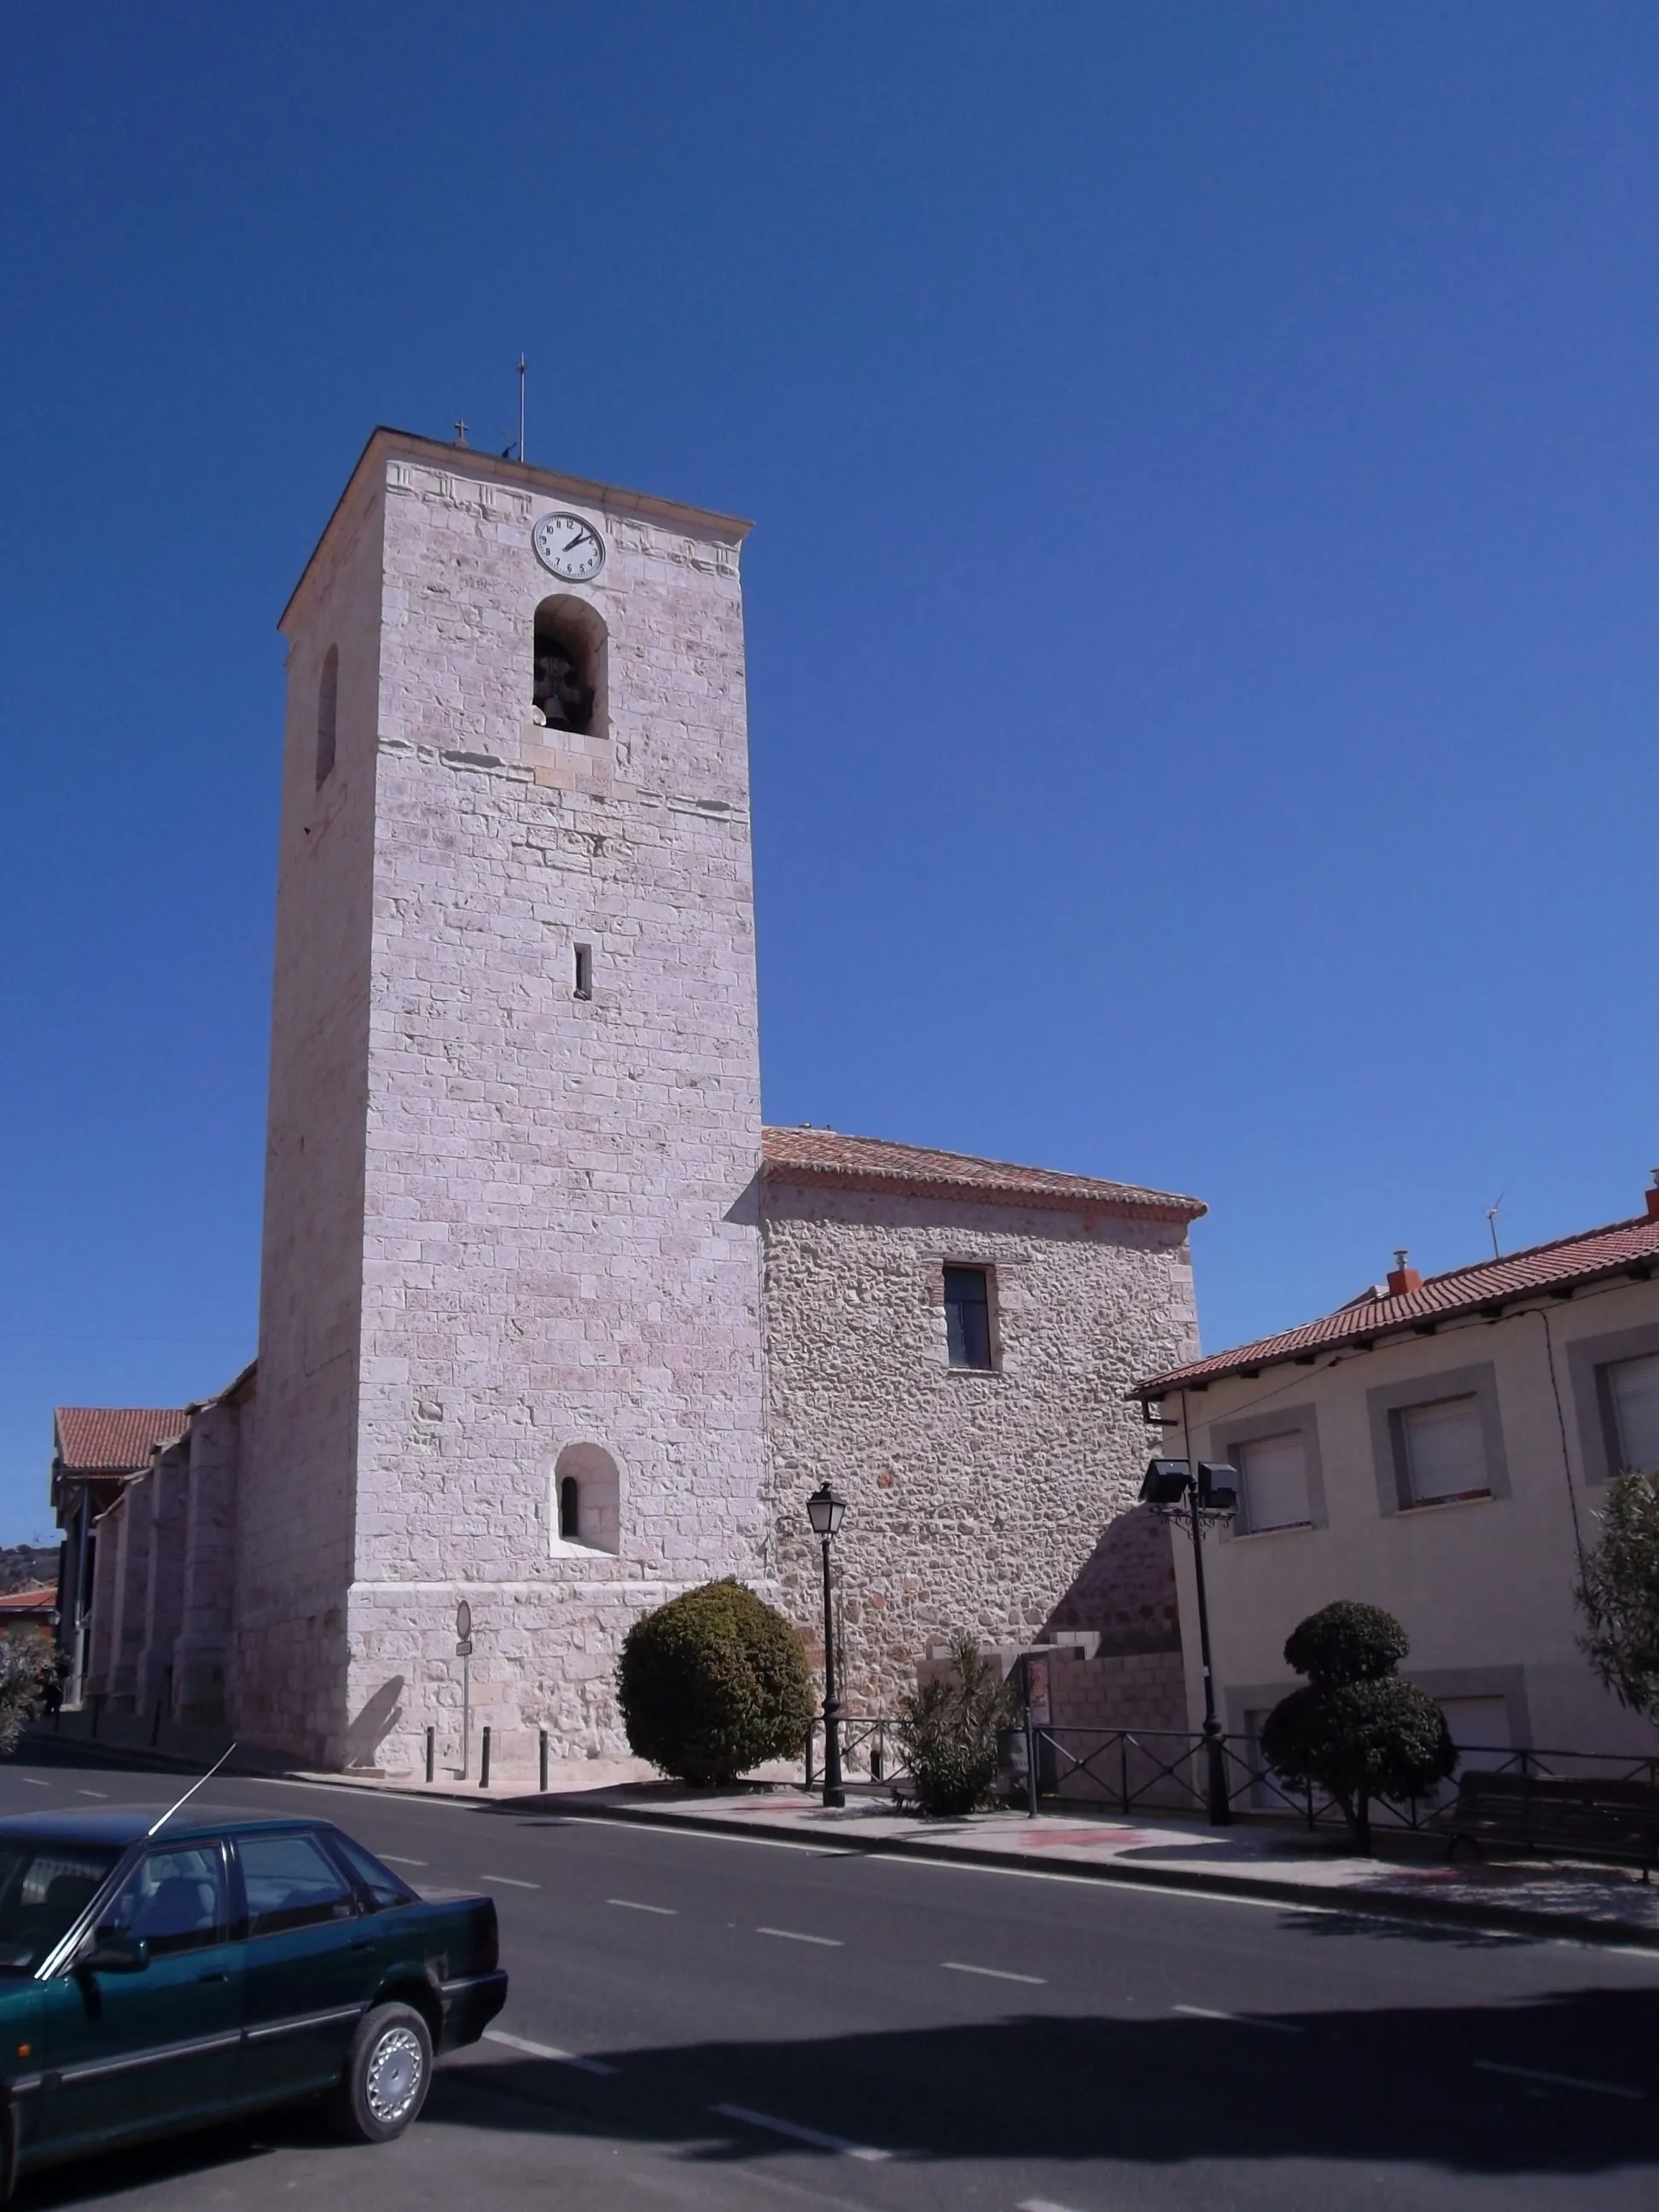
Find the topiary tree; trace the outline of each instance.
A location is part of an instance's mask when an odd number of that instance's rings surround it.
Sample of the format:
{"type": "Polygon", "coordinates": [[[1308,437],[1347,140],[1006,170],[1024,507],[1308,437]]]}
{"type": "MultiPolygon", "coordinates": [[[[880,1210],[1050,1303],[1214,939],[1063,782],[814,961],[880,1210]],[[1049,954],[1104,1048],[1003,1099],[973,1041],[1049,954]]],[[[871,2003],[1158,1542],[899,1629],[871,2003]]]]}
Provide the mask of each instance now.
{"type": "Polygon", "coordinates": [[[1422,1794],[1451,1772],[1458,1757],[1441,1710],[1427,1693],[1398,1677],[1395,1670],[1410,1648],[1403,1626],[1387,1611],[1359,1601],[1337,1601],[1300,1623],[1285,1645],[1285,1662],[1309,1680],[1275,1706],[1262,1727],[1261,1751],[1267,1761],[1286,1783],[1323,1787],[1341,1808],[1358,1849],[1368,1856],[1371,1848],[1370,1808],[1372,1797],[1422,1794]]]}
{"type": "Polygon", "coordinates": [[[770,1759],[796,1757],[805,1748],[814,1710],[811,1687],[799,1635],[786,1617],[733,1578],[702,1585],[643,1616],[625,1637],[617,1670],[619,1701],[629,1743],[635,1753],[673,1778],[700,1785],[727,1784],[770,1759]]]}
{"type": "Polygon", "coordinates": [[[896,1733],[925,1817],[951,1817],[976,1809],[989,1802],[998,1763],[997,1731],[1014,1722],[1018,1703],[1014,1685],[1004,1680],[995,1662],[983,1656],[972,1638],[963,1636],[951,1640],[951,1673],[934,1677],[902,1699],[896,1733]]]}
{"type": "Polygon", "coordinates": [[[1577,1639],[1596,1674],[1629,1708],[1659,1723],[1659,1476],[1626,1473],[1613,1484],[1601,1514],[1601,1537],[1583,1562],[1583,1580],[1575,1593],[1590,1633],[1577,1639]]]}

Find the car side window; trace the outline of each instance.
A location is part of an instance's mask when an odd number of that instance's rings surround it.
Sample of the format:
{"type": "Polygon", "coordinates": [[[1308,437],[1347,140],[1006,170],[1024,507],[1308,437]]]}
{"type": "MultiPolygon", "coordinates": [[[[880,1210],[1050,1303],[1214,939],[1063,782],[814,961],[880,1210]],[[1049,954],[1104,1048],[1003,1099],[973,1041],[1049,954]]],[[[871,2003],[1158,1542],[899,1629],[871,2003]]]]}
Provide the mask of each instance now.
{"type": "Polygon", "coordinates": [[[236,1847],[242,1873],[251,1935],[256,1937],[353,1917],[357,1908],[349,1882],[314,1837],[299,1832],[238,1837],[236,1847]]]}
{"type": "Polygon", "coordinates": [[[100,1932],[114,1931],[146,1942],[153,1957],[161,1957],[228,1941],[229,1917],[228,1887],[222,1852],[217,1842],[149,1851],[121,1887],[109,1910],[100,1917],[100,1932]]]}
{"type": "Polygon", "coordinates": [[[364,1848],[337,1830],[327,1832],[326,1841],[335,1855],[345,1862],[377,1910],[416,1901],[416,1893],[364,1848]]]}

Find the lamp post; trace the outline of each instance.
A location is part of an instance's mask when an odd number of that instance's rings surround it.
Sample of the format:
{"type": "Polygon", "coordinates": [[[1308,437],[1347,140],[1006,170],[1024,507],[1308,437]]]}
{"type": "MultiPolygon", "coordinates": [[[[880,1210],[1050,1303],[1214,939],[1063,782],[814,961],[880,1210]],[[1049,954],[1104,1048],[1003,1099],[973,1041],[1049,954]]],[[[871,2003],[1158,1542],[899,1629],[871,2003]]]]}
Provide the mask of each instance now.
{"type": "Polygon", "coordinates": [[[1185,1521],[1190,1528],[1193,1546],[1205,1711],[1202,1730],[1206,1754],[1207,1816],[1212,1826],[1231,1825],[1232,1814],[1226,1779],[1224,1734],[1216,1711],[1203,1551],[1203,1525],[1206,1515],[1220,1518],[1237,1511],[1237,1472],[1228,1464],[1199,1462],[1195,1474],[1186,1459],[1154,1458],[1149,1464],[1139,1498],[1173,1521],[1185,1521]]]}
{"type": "Polygon", "coordinates": [[[844,1501],[825,1483],[809,1498],[807,1508],[811,1526],[822,1542],[824,1629],[824,1754],[823,1802],[826,1808],[841,1808],[846,1803],[842,1778],[840,1732],[841,1708],[836,1691],[830,1562],[830,1546],[842,1524],[846,1509],[844,1501]]]}

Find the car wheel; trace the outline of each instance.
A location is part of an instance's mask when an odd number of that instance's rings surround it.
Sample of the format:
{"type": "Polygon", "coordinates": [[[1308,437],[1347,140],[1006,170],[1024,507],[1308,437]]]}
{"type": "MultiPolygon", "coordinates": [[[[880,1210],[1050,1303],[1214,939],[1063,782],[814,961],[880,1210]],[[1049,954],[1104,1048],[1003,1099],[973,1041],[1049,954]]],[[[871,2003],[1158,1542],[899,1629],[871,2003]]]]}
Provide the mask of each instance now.
{"type": "Polygon", "coordinates": [[[387,2142],[400,2135],[419,2113],[429,2087],[433,2063],[430,2033],[419,2012],[404,2003],[390,2002],[374,2008],[358,2026],[336,2098],[336,2118],[343,2133],[352,2139],[369,2142],[387,2142]]]}

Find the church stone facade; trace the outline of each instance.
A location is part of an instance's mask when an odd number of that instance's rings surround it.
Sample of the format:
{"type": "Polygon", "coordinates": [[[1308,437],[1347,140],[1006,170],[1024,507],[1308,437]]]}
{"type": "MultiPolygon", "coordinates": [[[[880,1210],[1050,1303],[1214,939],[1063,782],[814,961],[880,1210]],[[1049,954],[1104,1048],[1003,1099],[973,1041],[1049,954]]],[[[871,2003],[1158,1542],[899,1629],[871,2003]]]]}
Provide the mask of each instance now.
{"type": "Polygon", "coordinates": [[[1190,1354],[1195,1344],[1186,1227],[1201,1206],[1166,1193],[761,1124],[738,521],[383,430],[373,436],[283,618],[289,650],[259,1346],[254,1371],[201,1409],[106,1511],[93,1568],[85,1687],[199,1720],[216,1702],[241,1735],[316,1762],[415,1768],[429,1725],[447,1744],[459,1717],[456,1605],[471,1606],[473,1705],[507,1750],[544,1729],[565,1758],[621,1750],[611,1683],[619,1641],[639,1613],[702,1579],[732,1573],[815,1621],[817,1554],[803,1534],[805,1495],[828,1476],[852,1501],[842,1551],[842,1629],[854,1695],[889,1705],[929,1642],[957,1628],[1022,1641],[1053,1613],[1136,1484],[1146,1439],[1123,1395],[1133,1375],[1190,1354]],[[945,1287],[967,1275],[988,1304],[974,1364],[952,1358],[945,1287]]]}

